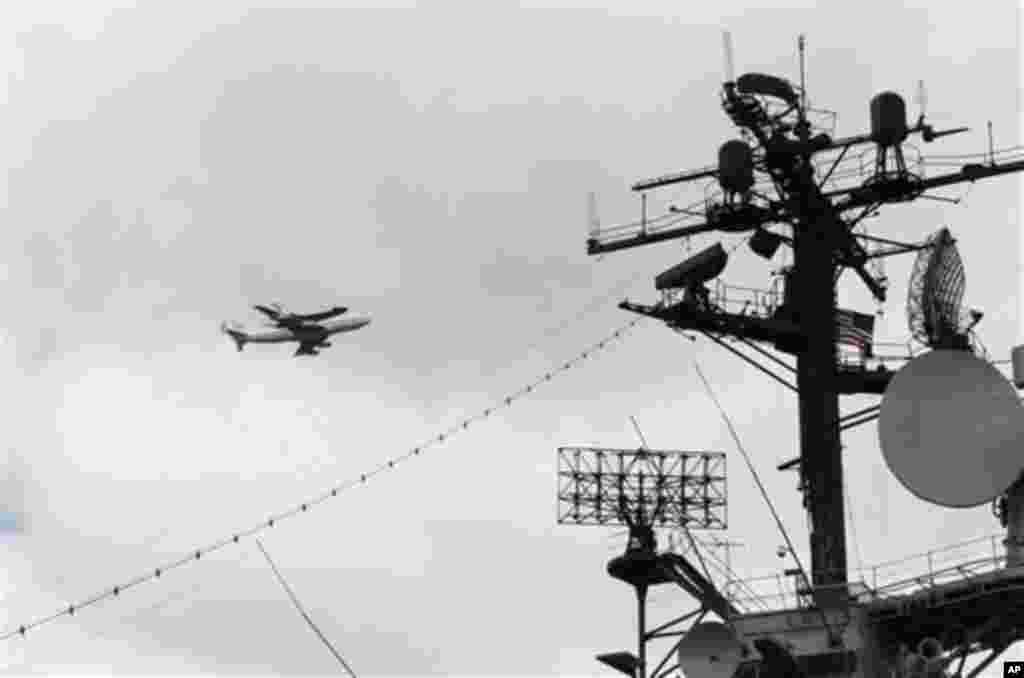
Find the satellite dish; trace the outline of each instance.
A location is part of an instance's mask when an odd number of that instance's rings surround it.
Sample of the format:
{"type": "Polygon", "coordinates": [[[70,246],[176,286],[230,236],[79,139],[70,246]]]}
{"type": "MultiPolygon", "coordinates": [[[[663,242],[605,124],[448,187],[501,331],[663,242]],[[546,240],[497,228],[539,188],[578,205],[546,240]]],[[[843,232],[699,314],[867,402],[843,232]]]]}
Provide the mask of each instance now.
{"type": "Polygon", "coordinates": [[[972,325],[969,313],[963,312],[962,305],[965,288],[965,273],[955,242],[947,228],[942,228],[930,237],[916,259],[908,286],[907,313],[909,328],[914,339],[932,348],[970,348],[968,333],[972,325]]]}
{"type": "Polygon", "coordinates": [[[743,659],[743,647],[731,630],[726,625],[716,622],[703,622],[693,626],[681,642],[678,649],[679,667],[687,678],[731,678],[743,659]]]}
{"type": "Polygon", "coordinates": [[[880,411],[878,427],[881,450],[889,469],[911,493],[928,502],[952,508],[967,508],[985,503],[1004,492],[1018,476],[1024,465],[1024,411],[1012,386],[994,366],[966,351],[936,350],[913,359],[894,375],[885,392],[880,411]]]}

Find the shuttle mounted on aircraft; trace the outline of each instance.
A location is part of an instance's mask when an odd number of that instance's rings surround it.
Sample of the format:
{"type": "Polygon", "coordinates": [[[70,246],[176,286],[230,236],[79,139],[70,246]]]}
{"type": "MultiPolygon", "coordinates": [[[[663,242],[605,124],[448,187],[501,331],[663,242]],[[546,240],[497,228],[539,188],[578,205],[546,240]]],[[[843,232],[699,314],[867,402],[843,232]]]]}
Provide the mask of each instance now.
{"type": "Polygon", "coordinates": [[[299,345],[294,355],[319,355],[318,349],[332,346],[326,339],[333,335],[357,330],[370,323],[369,317],[354,317],[338,318],[349,310],[345,307],[334,307],[325,311],[309,314],[300,314],[288,313],[278,303],[269,306],[257,305],[253,308],[270,318],[269,329],[252,331],[248,331],[240,327],[223,324],[222,331],[233,339],[237,347],[238,351],[242,351],[246,343],[276,343],[297,342],[299,345]]]}

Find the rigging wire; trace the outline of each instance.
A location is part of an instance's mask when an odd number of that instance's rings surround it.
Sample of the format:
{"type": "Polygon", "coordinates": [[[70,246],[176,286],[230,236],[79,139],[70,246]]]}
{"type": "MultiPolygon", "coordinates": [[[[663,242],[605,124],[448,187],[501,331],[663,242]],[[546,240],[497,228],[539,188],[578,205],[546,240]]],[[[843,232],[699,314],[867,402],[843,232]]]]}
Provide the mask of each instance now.
{"type": "MultiPolygon", "coordinates": [[[[718,399],[695,359],[693,364],[710,397],[716,406],[727,426],[737,448],[741,453],[782,535],[785,540],[790,553],[807,585],[813,585],[813,581],[808,575],[796,551],[792,541],[781,520],[759,476],[739,438],[731,420],[718,399]]],[[[821,609],[822,624],[831,638],[834,632],[829,624],[825,611],[821,609]]]]}
{"type": "MultiPolygon", "coordinates": [[[[693,364],[709,396],[718,410],[726,425],[737,448],[743,457],[776,523],[799,569],[804,573],[803,577],[807,577],[806,571],[803,567],[792,541],[781,520],[747,452],[741,442],[731,420],[718,399],[698,363],[694,360],[693,364]]],[[[811,581],[808,577],[807,582],[811,581]]]]}
{"type": "Polygon", "coordinates": [[[850,527],[851,540],[854,546],[854,550],[857,560],[857,571],[863,573],[864,565],[859,543],[856,533],[854,515],[852,509],[852,504],[846,474],[843,475],[843,490],[846,506],[848,518],[848,523],[850,527]]]}
{"type": "Polygon", "coordinates": [[[697,542],[707,550],[709,561],[719,575],[724,575],[725,583],[723,590],[723,595],[732,602],[737,602],[737,596],[728,589],[732,588],[740,589],[749,596],[751,600],[759,603],[767,611],[767,605],[758,597],[749,584],[741,579],[736,571],[729,563],[718,556],[713,549],[715,543],[697,542]]]}
{"type": "MultiPolygon", "coordinates": [[[[749,585],[738,577],[736,571],[714,553],[713,547],[717,544],[696,540],[696,544],[704,548],[713,570],[720,578],[726,580],[728,586],[742,589],[747,598],[741,598],[722,589],[723,597],[734,603],[739,602],[743,603],[754,602],[761,606],[765,611],[769,609],[767,605],[749,585]]],[[[659,603],[665,600],[665,596],[652,599],[652,602],[659,603]]],[[[708,580],[717,587],[718,583],[709,576],[708,580]]],[[[686,552],[678,554],[685,556],[686,552]]]]}
{"type": "MultiPolygon", "coordinates": [[[[768,610],[768,606],[753,589],[746,580],[740,578],[737,571],[727,562],[718,557],[711,548],[714,544],[710,544],[706,542],[697,541],[698,544],[704,547],[710,560],[715,567],[716,571],[720,574],[724,571],[729,584],[736,588],[744,590],[750,598],[750,601],[757,602],[763,609],[768,610]]],[[[727,594],[726,598],[736,598],[727,594]]]]}
{"type": "Polygon", "coordinates": [[[650,449],[644,436],[634,416],[630,415],[630,419],[635,430],[639,438],[644,449],[650,449]]]}
{"type": "MultiPolygon", "coordinates": [[[[713,548],[714,544],[694,538],[688,550],[693,550],[693,542],[704,548],[708,561],[719,576],[727,580],[730,586],[743,590],[747,597],[743,599],[723,591],[723,595],[732,602],[754,602],[766,611],[770,609],[760,595],[750,586],[748,581],[740,577],[738,571],[728,563],[715,554],[713,548]]],[[[628,530],[618,530],[607,537],[608,541],[628,535],[628,530]]],[[[684,546],[674,546],[670,544],[669,551],[674,553],[676,548],[681,549],[679,554],[684,556],[690,551],[683,551],[684,546]]],[[[613,551],[619,549],[619,545],[607,546],[608,551],[613,551]]],[[[708,580],[716,583],[709,575],[708,580]]],[[[674,529],[682,530],[683,526],[674,529]]]]}
{"type": "Polygon", "coordinates": [[[294,606],[300,614],[345,670],[353,678],[357,678],[355,674],[340,654],[324,635],[319,628],[306,612],[297,597],[280,572],[269,554],[264,547],[259,538],[255,539],[257,545],[270,566],[275,576],[286,592],[294,606]]]}
{"type": "Polygon", "coordinates": [[[619,340],[645,318],[641,317],[631,321],[537,379],[475,415],[467,416],[452,427],[401,455],[392,458],[370,471],[334,487],[328,491],[289,510],[273,516],[246,530],[233,534],[205,547],[198,548],[174,561],[95,595],[78,603],[72,604],[50,615],[33,620],[0,634],[0,642],[18,636],[25,636],[28,631],[42,626],[108,599],[119,597],[121,593],[146,583],[160,579],[162,575],[200,559],[204,556],[223,549],[270,528],[282,521],[303,513],[351,489],[363,485],[372,478],[445,441],[452,436],[467,429],[470,425],[487,418],[501,409],[509,407],[515,402],[532,393],[535,389],[593,356],[619,340]]]}
{"type": "Polygon", "coordinates": [[[713,579],[695,539],[692,534],[687,525],[683,524],[682,526],[684,533],[690,542],[691,547],[696,554],[701,567],[708,582],[713,582],[713,579]]]}

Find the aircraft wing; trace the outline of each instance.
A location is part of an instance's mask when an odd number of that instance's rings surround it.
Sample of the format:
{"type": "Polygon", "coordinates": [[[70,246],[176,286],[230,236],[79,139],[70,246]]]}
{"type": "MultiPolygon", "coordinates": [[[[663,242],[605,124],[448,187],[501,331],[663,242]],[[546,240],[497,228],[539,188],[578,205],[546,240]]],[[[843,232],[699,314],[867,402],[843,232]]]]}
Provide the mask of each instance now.
{"type": "Polygon", "coordinates": [[[291,316],[280,317],[274,322],[277,327],[293,331],[300,329],[300,328],[310,326],[301,317],[291,316]]]}
{"type": "Polygon", "coordinates": [[[348,311],[348,307],[335,307],[329,310],[317,313],[302,315],[296,315],[294,317],[303,321],[312,322],[318,322],[324,320],[343,314],[348,311]]]}
{"type": "Polygon", "coordinates": [[[261,305],[254,305],[253,308],[258,311],[262,313],[272,320],[278,320],[281,314],[279,310],[267,306],[261,305]]]}

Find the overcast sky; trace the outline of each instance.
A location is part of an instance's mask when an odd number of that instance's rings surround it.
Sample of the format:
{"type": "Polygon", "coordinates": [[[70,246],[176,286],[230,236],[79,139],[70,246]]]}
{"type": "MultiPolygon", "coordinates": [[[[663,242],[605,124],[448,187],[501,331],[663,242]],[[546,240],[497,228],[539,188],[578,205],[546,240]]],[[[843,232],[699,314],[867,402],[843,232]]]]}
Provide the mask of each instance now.
{"type": "MultiPolygon", "coordinates": [[[[791,2],[786,9],[744,3],[618,3],[609,8],[535,9],[504,2],[425,3],[414,9],[370,11],[311,2],[306,10],[226,3],[7,3],[0,8],[0,49],[5,70],[3,118],[2,342],[6,413],[2,508],[19,523],[0,544],[3,629],[45,616],[366,472],[512,393],[632,319],[615,301],[655,302],[652,277],[685,256],[677,242],[592,259],[585,254],[586,193],[595,191],[605,224],[640,216],[628,184],[640,178],[714,163],[719,143],[736,135],[719,107],[722,27],[732,30],[737,72],[764,71],[797,79],[796,36],[806,32],[811,104],[838,112],[837,135],[868,131],[868,99],[885,88],[903,92],[913,118],[916,80],[927,81],[929,115],[938,126],[969,125],[973,132],[927,148],[943,154],[986,150],[985,122],[992,120],[997,148],[1018,144],[1018,8],[1013,4],[850,2],[791,2]],[[317,359],[294,360],[288,347],[252,346],[240,354],[217,330],[221,320],[256,322],[248,307],[275,300],[302,312],[340,303],[374,318],[370,327],[340,338],[317,359]]],[[[634,610],[629,589],[605,575],[605,563],[625,546],[612,530],[555,525],[556,448],[563,445],[635,446],[634,415],[652,447],[729,453],[729,530],[734,568],[744,577],[778,573],[780,535],[691,364],[696,359],[718,391],[806,562],[810,562],[796,476],[774,468],[798,453],[793,396],[708,341],[689,342],[649,321],[600,354],[428,453],[264,534],[264,543],[313,617],[360,675],[607,675],[593,655],[633,646],[634,610]]],[[[328,674],[338,668],[296,613],[251,540],[111,601],[40,628],[0,651],[10,674],[328,674]]],[[[887,238],[918,240],[945,225],[957,236],[967,272],[967,302],[985,311],[980,333],[995,359],[1007,359],[1018,333],[1018,178],[1003,177],[945,192],[967,199],[887,208],[869,227],[887,238]]],[[[845,436],[851,519],[847,541],[851,569],[1000,531],[988,508],[948,510],[918,501],[886,470],[872,423],[845,436]]],[[[906,282],[914,257],[889,260],[890,299],[876,329],[879,341],[906,341],[906,282]]],[[[728,282],[766,287],[773,267],[741,247],[725,273],[728,282]]],[[[840,294],[843,305],[870,313],[876,308],[853,275],[840,294]]],[[[657,594],[652,615],[666,615],[688,602],[682,594],[657,594]]],[[[692,248],[739,242],[728,234],[697,239],[692,248]]]]}

